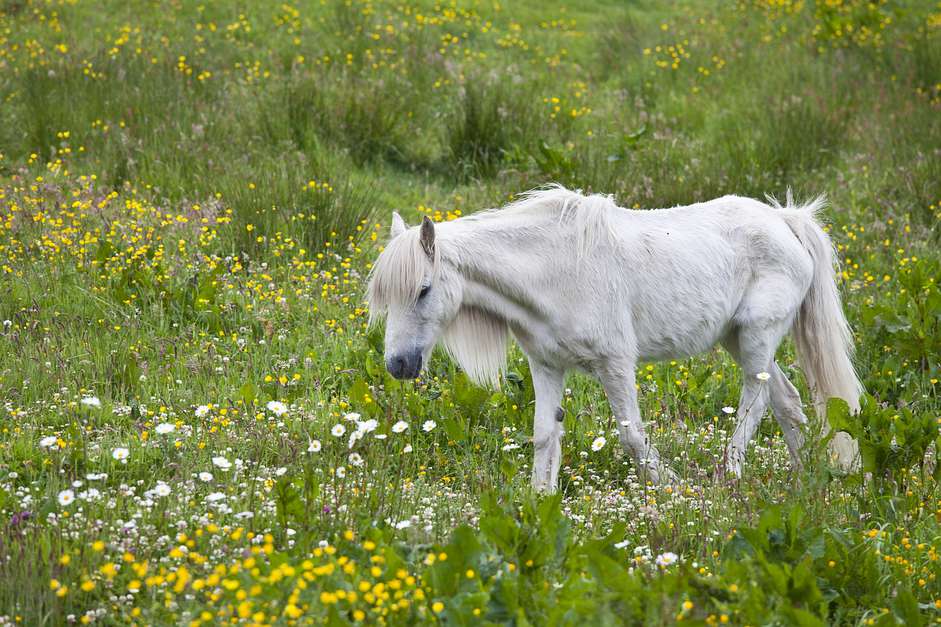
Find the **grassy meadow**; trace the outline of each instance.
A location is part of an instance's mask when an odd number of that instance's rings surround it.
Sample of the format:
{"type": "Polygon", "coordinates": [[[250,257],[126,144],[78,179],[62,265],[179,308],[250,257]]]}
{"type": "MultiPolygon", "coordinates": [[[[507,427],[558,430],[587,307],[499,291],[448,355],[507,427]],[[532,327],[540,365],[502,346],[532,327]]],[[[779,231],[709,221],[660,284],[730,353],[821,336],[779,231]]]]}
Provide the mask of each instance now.
{"type": "MultiPolygon", "coordinates": [[[[0,624],[219,624],[808,625],[919,625],[941,622],[941,472],[938,461],[941,386],[941,4],[933,0],[548,1],[450,0],[173,1],[0,0],[0,624]],[[808,446],[805,474],[793,476],[778,425],[764,421],[740,482],[717,477],[739,393],[740,373],[721,349],[689,360],[641,365],[638,380],[648,430],[681,480],[668,488],[642,484],[618,445],[611,412],[597,383],[576,374],[567,380],[560,493],[543,498],[530,491],[533,392],[526,360],[515,346],[499,390],[478,388],[440,354],[416,382],[396,382],[383,369],[381,328],[368,329],[364,284],[397,209],[412,224],[423,215],[445,221],[506,202],[522,191],[549,182],[614,194],[622,206],[654,209],[727,195],[829,195],[826,217],[841,260],[843,301],[857,340],[856,364],[868,394],[861,415],[847,418],[836,404],[829,418],[860,440],[864,472],[845,475],[828,464],[824,443],[808,446]]],[[[809,401],[789,340],[777,358],[809,401]]],[[[807,405],[813,434],[823,426],[807,405]]]]}

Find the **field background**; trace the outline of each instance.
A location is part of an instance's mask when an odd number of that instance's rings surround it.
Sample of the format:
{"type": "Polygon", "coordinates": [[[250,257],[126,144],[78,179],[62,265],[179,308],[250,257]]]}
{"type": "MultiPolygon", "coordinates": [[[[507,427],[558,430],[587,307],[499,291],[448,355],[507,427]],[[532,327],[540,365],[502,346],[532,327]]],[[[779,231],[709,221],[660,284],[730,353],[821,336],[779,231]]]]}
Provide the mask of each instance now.
{"type": "MultiPolygon", "coordinates": [[[[932,1],[550,2],[117,2],[2,0],[0,12],[0,622],[28,624],[415,623],[531,625],[669,623],[912,625],[941,621],[941,498],[936,480],[941,342],[938,221],[941,217],[941,4],[932,1]],[[651,434],[683,481],[666,489],[641,485],[621,452],[600,387],[580,375],[568,380],[561,492],[545,499],[530,493],[532,390],[526,362],[514,347],[507,379],[498,391],[476,388],[440,354],[416,383],[395,383],[382,368],[381,329],[368,330],[363,285],[396,209],[412,224],[424,214],[442,221],[495,205],[548,181],[614,194],[623,206],[654,208],[725,195],[829,195],[828,219],[839,253],[846,310],[857,335],[857,366],[871,399],[845,426],[861,440],[868,481],[830,469],[821,445],[807,451],[807,473],[793,477],[777,426],[766,419],[739,483],[715,478],[738,398],[739,373],[724,352],[640,367],[641,407],[651,434]]],[[[778,359],[808,398],[788,342],[778,359]]]]}

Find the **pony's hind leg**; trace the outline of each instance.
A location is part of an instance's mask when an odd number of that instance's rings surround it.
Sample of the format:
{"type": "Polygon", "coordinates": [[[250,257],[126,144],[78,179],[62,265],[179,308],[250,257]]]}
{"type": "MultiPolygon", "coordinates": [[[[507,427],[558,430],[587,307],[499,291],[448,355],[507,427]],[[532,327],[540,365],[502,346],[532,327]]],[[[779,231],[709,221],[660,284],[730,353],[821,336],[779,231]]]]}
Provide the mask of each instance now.
{"type": "MultiPolygon", "coordinates": [[[[738,326],[722,342],[741,367],[743,382],[737,413],[737,425],[726,450],[726,470],[734,476],[740,477],[748,444],[752,439],[772,399],[773,388],[781,383],[774,380],[776,365],[773,358],[777,347],[790,324],[789,319],[754,321],[747,326],[738,326]]],[[[790,429],[785,429],[790,442],[799,443],[790,429]]]]}
{"type": "MultiPolygon", "coordinates": [[[[786,376],[778,364],[772,360],[769,375],[769,399],[773,414],[781,429],[791,457],[792,467],[797,471],[802,467],[801,454],[804,443],[804,438],[801,428],[807,423],[807,419],[802,409],[800,396],[796,389],[786,376]]],[[[733,333],[723,340],[722,344],[743,370],[742,362],[737,333],[733,333]]]]}
{"type": "Polygon", "coordinates": [[[770,384],[770,398],[773,413],[781,429],[791,457],[792,467],[796,472],[802,468],[801,454],[804,444],[804,436],[801,429],[808,421],[802,409],[800,396],[794,385],[790,382],[778,364],[773,362],[770,384]]]}

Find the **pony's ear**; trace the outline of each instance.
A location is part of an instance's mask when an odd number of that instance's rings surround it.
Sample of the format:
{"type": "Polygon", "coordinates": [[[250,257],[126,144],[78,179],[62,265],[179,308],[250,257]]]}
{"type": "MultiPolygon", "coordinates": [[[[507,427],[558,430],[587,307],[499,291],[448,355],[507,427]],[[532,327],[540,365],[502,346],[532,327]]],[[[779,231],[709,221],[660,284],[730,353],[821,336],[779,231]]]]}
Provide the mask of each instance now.
{"type": "Polygon", "coordinates": [[[425,216],[422,222],[420,232],[420,242],[425,252],[430,258],[434,258],[435,234],[434,222],[427,216],[425,216]]]}
{"type": "Polygon", "coordinates": [[[394,238],[403,233],[407,228],[406,224],[398,212],[393,212],[392,215],[391,234],[391,238],[394,238]]]}

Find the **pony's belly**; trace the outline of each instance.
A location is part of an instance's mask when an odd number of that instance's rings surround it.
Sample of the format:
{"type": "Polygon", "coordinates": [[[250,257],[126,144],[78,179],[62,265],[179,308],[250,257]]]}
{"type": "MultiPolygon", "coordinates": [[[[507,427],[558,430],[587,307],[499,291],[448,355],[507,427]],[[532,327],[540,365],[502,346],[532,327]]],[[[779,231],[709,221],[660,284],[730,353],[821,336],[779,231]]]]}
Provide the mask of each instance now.
{"type": "Polygon", "coordinates": [[[636,325],[638,360],[651,361],[686,358],[709,350],[724,337],[731,322],[731,313],[722,309],[704,317],[701,311],[698,316],[692,312],[686,312],[688,316],[679,316],[660,321],[660,326],[636,325]]]}
{"type": "Polygon", "coordinates": [[[638,356],[639,361],[660,361],[670,359],[684,359],[708,351],[717,344],[724,334],[720,333],[715,333],[708,336],[701,336],[684,341],[680,341],[675,338],[660,338],[639,347],[638,356]]]}

